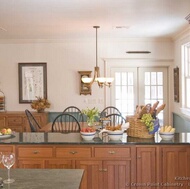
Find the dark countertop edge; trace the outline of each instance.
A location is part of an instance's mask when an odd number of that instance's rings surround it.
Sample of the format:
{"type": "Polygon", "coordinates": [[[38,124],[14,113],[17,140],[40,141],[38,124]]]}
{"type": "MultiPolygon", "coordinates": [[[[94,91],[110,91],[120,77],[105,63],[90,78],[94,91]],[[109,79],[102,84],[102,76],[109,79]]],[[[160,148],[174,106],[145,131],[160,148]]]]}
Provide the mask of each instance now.
{"type": "Polygon", "coordinates": [[[167,141],[169,142],[165,141],[167,142],[150,143],[146,142],[134,142],[120,143],[114,142],[116,143],[112,142],[104,143],[86,142],[82,143],[83,142],[77,143],[78,142],[74,143],[76,142],[71,143],[71,142],[67,143],[55,142],[41,143],[37,143],[23,142],[25,143],[21,142],[7,143],[1,143],[0,141],[0,145],[88,145],[86,146],[91,145],[99,145],[97,146],[106,145],[118,145],[122,146],[135,145],[190,145],[190,143],[175,143],[171,142],[167,141]]]}

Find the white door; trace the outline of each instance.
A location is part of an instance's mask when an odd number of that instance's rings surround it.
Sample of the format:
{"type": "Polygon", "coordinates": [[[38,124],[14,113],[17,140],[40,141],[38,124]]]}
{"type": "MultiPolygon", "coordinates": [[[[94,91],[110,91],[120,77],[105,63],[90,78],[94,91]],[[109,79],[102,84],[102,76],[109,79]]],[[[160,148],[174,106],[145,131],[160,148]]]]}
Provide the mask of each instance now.
{"type": "MultiPolygon", "coordinates": [[[[124,117],[128,115],[134,115],[135,110],[137,105],[142,105],[150,103],[152,104],[159,100],[159,105],[164,104],[162,103],[168,104],[167,93],[168,83],[167,78],[167,68],[165,67],[159,68],[155,67],[149,68],[111,68],[111,74],[115,79],[114,83],[112,87],[111,96],[111,104],[117,107],[122,113],[124,117]]],[[[168,122],[168,110],[167,105],[164,110],[157,116],[160,120],[161,125],[168,122]]]]}

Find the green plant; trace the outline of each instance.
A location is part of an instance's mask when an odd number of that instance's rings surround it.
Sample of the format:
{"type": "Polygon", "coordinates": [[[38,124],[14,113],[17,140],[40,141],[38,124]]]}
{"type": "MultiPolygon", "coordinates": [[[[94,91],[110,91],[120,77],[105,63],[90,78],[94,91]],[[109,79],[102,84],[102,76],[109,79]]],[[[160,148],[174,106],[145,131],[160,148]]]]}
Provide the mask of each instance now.
{"type": "Polygon", "coordinates": [[[94,122],[97,116],[98,119],[99,115],[99,110],[98,109],[94,107],[95,108],[89,109],[90,108],[84,109],[80,112],[83,112],[81,113],[87,116],[87,121],[89,125],[93,125],[94,122]]]}

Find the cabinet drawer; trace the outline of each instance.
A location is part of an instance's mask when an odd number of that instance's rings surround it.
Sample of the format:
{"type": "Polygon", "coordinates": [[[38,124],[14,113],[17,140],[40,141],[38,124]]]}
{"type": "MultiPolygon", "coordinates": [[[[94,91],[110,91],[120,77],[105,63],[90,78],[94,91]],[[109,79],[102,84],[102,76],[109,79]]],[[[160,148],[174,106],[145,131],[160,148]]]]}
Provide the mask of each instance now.
{"type": "Polygon", "coordinates": [[[131,152],[130,148],[121,148],[113,147],[110,147],[106,148],[95,148],[95,157],[131,157],[131,152]]]}
{"type": "Polygon", "coordinates": [[[19,158],[23,158],[24,156],[24,158],[39,157],[37,158],[42,157],[52,157],[53,155],[53,150],[50,146],[50,148],[46,147],[48,148],[34,147],[19,147],[18,150],[18,156],[19,158]]]}
{"type": "Polygon", "coordinates": [[[15,125],[21,125],[23,122],[23,117],[19,116],[9,116],[11,117],[7,117],[7,124],[8,126],[15,125]]]}
{"type": "Polygon", "coordinates": [[[75,147],[77,148],[56,148],[56,157],[91,157],[91,148],[79,148],[75,147]]]}

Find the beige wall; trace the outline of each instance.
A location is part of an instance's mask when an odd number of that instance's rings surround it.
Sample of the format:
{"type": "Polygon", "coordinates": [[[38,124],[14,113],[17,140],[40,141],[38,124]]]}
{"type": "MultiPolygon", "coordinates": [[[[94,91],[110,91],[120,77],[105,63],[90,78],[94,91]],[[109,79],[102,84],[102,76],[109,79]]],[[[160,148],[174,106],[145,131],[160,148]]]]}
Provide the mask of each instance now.
{"type": "MultiPolygon", "coordinates": [[[[93,85],[92,90],[92,95],[83,96],[79,94],[79,78],[78,71],[87,70],[93,70],[95,65],[95,39],[88,39],[82,40],[69,40],[57,42],[49,42],[45,41],[41,42],[21,42],[23,41],[16,42],[12,42],[0,44],[0,88],[4,91],[6,98],[6,109],[10,111],[25,110],[26,108],[31,109],[29,104],[19,104],[18,87],[18,63],[33,62],[47,62],[48,86],[48,98],[52,104],[52,105],[49,111],[61,111],[66,107],[70,105],[75,105],[81,108],[97,106],[99,109],[103,109],[105,100],[104,89],[99,89],[96,84],[93,85]]],[[[111,39],[98,40],[98,55],[99,59],[98,61],[101,71],[102,76],[104,72],[104,64],[102,59],[146,59],[148,60],[153,59],[172,60],[174,56],[173,51],[173,42],[168,39],[115,39],[111,41],[111,39]],[[132,55],[124,53],[128,50],[147,50],[151,51],[151,54],[132,55]]],[[[171,91],[172,95],[173,91],[171,91]]]]}

